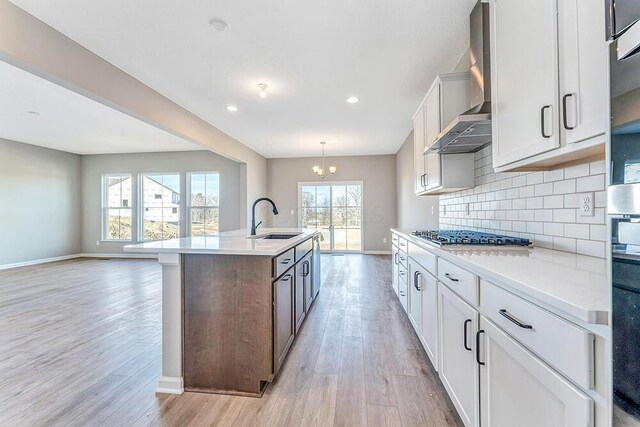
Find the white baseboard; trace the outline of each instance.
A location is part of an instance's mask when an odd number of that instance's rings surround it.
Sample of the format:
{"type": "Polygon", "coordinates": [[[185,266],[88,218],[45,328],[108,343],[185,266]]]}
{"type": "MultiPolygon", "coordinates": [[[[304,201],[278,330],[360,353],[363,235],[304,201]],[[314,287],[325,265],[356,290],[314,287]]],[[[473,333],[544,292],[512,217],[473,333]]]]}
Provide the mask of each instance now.
{"type": "Polygon", "coordinates": [[[93,258],[112,258],[135,259],[156,259],[158,258],[156,254],[140,253],[132,253],[126,252],[128,253],[84,253],[78,254],[78,257],[93,258]]]}
{"type": "Polygon", "coordinates": [[[183,381],[183,377],[175,377],[161,376],[159,380],[159,386],[155,393],[166,394],[183,394],[184,390],[183,381]]]}
{"type": "Polygon", "coordinates": [[[27,261],[16,263],[0,265],[0,270],[4,270],[35,265],[80,258],[107,258],[130,259],[157,259],[157,255],[153,254],[127,253],[76,253],[78,254],[73,254],[55,257],[27,261]]]}
{"type": "Polygon", "coordinates": [[[80,257],[80,254],[72,254],[68,255],[41,259],[32,260],[16,263],[0,265],[0,270],[12,269],[13,268],[23,267],[41,264],[72,259],[80,257]]]}
{"type": "Polygon", "coordinates": [[[378,251],[364,251],[363,254],[368,255],[390,255],[393,253],[390,251],[382,251],[376,250],[378,251]]]}

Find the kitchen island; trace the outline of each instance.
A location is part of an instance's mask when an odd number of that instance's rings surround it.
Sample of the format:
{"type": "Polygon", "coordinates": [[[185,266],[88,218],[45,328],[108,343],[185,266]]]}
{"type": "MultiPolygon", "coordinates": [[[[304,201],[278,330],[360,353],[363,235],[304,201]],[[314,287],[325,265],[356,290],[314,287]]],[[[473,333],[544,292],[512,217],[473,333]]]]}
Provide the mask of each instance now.
{"type": "Polygon", "coordinates": [[[320,288],[320,259],[319,246],[320,232],[306,229],[261,229],[256,236],[250,236],[248,230],[238,230],[207,236],[175,239],[126,246],[124,251],[157,254],[162,268],[163,372],[157,392],[179,394],[185,390],[259,397],[278,372],[320,288]]]}

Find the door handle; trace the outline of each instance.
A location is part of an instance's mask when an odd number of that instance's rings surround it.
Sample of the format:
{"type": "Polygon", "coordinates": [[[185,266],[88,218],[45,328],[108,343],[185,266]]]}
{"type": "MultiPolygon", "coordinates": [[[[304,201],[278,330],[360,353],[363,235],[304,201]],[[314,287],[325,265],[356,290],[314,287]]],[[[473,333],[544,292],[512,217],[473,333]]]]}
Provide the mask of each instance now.
{"type": "Polygon", "coordinates": [[[414,286],[417,291],[422,291],[421,287],[418,284],[419,278],[421,275],[422,274],[418,271],[417,271],[415,272],[414,273],[414,286]]]}
{"type": "Polygon", "coordinates": [[[479,365],[484,366],[485,364],[485,362],[481,362],[480,359],[479,350],[480,352],[480,335],[484,333],[486,331],[482,330],[478,330],[476,334],[476,360],[479,365]]]}
{"type": "Polygon", "coordinates": [[[454,282],[459,282],[459,279],[453,278],[449,273],[445,273],[445,277],[446,277],[450,280],[454,282]]]}
{"type": "Polygon", "coordinates": [[[472,320],[473,319],[469,319],[465,320],[463,329],[464,331],[464,337],[463,342],[464,348],[468,351],[474,351],[468,345],[468,331],[467,329],[470,322],[471,324],[472,320]]]}
{"type": "Polygon", "coordinates": [[[550,109],[551,109],[551,105],[546,105],[541,108],[541,133],[543,138],[550,138],[552,134],[548,134],[548,136],[545,132],[546,130],[545,121],[545,110],[550,109]]]}
{"type": "Polygon", "coordinates": [[[397,251],[394,255],[395,255],[395,263],[397,266],[399,262],[398,259],[398,255],[399,255],[397,251]]]}
{"type": "Polygon", "coordinates": [[[498,313],[507,319],[521,328],[526,329],[533,329],[532,325],[523,323],[518,319],[513,316],[509,313],[508,313],[506,309],[500,309],[498,313]]]}
{"type": "Polygon", "coordinates": [[[569,93],[564,95],[562,100],[563,108],[563,125],[566,130],[572,130],[576,127],[571,127],[568,125],[567,116],[567,100],[568,98],[573,96],[573,93],[569,93]]]}

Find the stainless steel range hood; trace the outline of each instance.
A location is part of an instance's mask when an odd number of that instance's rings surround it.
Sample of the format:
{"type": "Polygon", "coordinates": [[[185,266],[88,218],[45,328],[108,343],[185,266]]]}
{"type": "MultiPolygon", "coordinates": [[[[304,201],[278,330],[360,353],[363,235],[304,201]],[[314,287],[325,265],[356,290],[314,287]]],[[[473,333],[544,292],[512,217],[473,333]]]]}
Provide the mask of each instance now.
{"type": "Polygon", "coordinates": [[[473,9],[470,16],[470,102],[474,107],[455,118],[438,136],[435,142],[425,151],[445,154],[468,153],[477,151],[489,144],[492,138],[491,121],[491,83],[490,56],[489,5],[479,1],[473,9]]]}

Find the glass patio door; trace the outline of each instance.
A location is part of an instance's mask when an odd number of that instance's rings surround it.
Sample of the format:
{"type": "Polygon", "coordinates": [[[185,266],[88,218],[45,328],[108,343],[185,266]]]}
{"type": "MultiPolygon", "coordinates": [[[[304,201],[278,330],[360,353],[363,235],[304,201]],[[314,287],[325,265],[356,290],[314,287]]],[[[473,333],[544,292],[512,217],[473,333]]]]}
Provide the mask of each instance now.
{"type": "Polygon", "coordinates": [[[299,227],[320,230],[325,239],[321,242],[321,250],[342,252],[349,251],[354,251],[358,252],[362,250],[362,182],[343,182],[339,183],[299,183],[299,227]]]}

